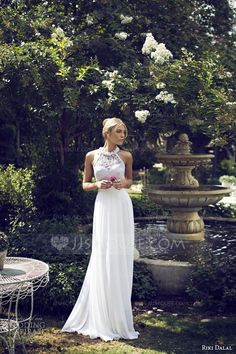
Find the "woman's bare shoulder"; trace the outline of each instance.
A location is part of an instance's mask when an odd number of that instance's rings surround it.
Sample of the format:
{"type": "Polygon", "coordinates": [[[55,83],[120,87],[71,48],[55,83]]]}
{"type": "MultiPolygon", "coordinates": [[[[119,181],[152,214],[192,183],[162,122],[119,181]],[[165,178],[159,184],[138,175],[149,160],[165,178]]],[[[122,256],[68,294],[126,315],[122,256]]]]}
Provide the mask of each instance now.
{"type": "Polygon", "coordinates": [[[121,157],[125,160],[127,161],[132,160],[132,155],[129,151],[125,150],[120,150],[120,152],[119,152],[121,157]]]}
{"type": "Polygon", "coordinates": [[[86,156],[86,160],[87,159],[92,162],[94,158],[94,157],[98,151],[100,149],[97,149],[87,152],[86,156]]]}

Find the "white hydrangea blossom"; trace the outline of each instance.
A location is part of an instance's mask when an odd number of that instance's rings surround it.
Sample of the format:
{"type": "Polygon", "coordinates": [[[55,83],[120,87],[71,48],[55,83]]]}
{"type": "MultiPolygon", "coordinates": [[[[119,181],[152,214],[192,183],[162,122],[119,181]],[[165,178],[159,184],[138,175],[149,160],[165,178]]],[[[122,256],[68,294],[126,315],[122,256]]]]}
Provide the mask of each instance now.
{"type": "Polygon", "coordinates": [[[231,78],[233,76],[231,72],[226,72],[225,74],[227,78],[231,78]]]}
{"type": "Polygon", "coordinates": [[[142,123],[144,123],[149,115],[150,115],[150,112],[147,110],[140,110],[135,112],[135,116],[138,120],[139,121],[142,123]]]}
{"type": "Polygon", "coordinates": [[[176,103],[175,98],[174,100],[174,95],[170,93],[167,91],[161,91],[155,98],[156,100],[161,101],[165,103],[172,103],[172,104],[176,103]]]}
{"type": "Polygon", "coordinates": [[[121,75],[120,75],[118,70],[115,70],[111,72],[107,71],[106,70],[105,77],[111,80],[115,80],[116,79],[121,78],[121,75]]]}
{"type": "Polygon", "coordinates": [[[114,82],[111,80],[103,80],[102,83],[106,88],[108,88],[109,91],[112,91],[114,87],[114,82]]]}
{"type": "Polygon", "coordinates": [[[86,22],[88,26],[92,25],[94,22],[94,18],[89,14],[87,14],[86,18],[86,22]]]}
{"type": "Polygon", "coordinates": [[[128,24],[132,22],[133,21],[133,17],[131,16],[126,16],[122,14],[120,16],[121,24],[128,24]]]}
{"type": "Polygon", "coordinates": [[[114,93],[115,81],[121,78],[122,76],[120,75],[118,70],[111,71],[113,72],[106,71],[104,75],[105,76],[105,80],[102,81],[102,85],[108,89],[108,102],[112,102],[116,97],[115,98],[114,93]]]}
{"type": "Polygon", "coordinates": [[[64,37],[65,35],[64,31],[61,27],[57,26],[59,27],[56,27],[53,33],[55,35],[58,37],[64,37]]]}
{"type": "Polygon", "coordinates": [[[67,39],[66,40],[64,44],[64,47],[67,48],[73,45],[73,41],[71,40],[67,37],[66,36],[63,29],[62,28],[58,26],[59,27],[54,28],[52,33],[51,35],[52,43],[56,45],[59,43],[57,42],[63,39],[67,39]]]}
{"type": "Polygon", "coordinates": [[[115,34],[115,38],[119,39],[120,40],[126,40],[128,36],[129,35],[125,32],[118,32],[116,33],[115,34]]]}
{"type": "Polygon", "coordinates": [[[156,88],[158,89],[162,89],[166,87],[166,84],[164,82],[160,82],[156,84],[156,88]]]}
{"type": "Polygon", "coordinates": [[[157,41],[155,39],[152,34],[153,33],[147,33],[145,42],[144,43],[142,49],[142,54],[147,54],[147,55],[151,54],[151,52],[156,50],[158,45],[157,41]]]}
{"type": "Polygon", "coordinates": [[[227,102],[227,103],[225,104],[229,106],[236,105],[236,102],[227,102]]]}
{"type": "Polygon", "coordinates": [[[171,52],[167,49],[164,43],[159,43],[155,51],[151,53],[151,57],[157,65],[158,64],[163,64],[173,58],[173,56],[171,52]]]}
{"type": "Polygon", "coordinates": [[[39,31],[38,32],[36,28],[35,31],[35,36],[39,37],[41,34],[39,31]]]}
{"type": "Polygon", "coordinates": [[[71,47],[73,45],[73,41],[69,39],[68,39],[66,44],[65,47],[71,47]]]}
{"type": "Polygon", "coordinates": [[[202,18],[205,11],[205,16],[206,14],[208,18],[214,17],[216,13],[216,11],[214,5],[204,4],[201,5],[196,7],[196,8],[189,17],[192,21],[196,21],[198,22],[202,21],[202,18]]]}
{"type": "Polygon", "coordinates": [[[150,55],[156,64],[161,64],[161,65],[173,58],[173,56],[171,52],[167,49],[164,43],[158,43],[153,36],[152,33],[148,33],[146,37],[146,39],[142,48],[142,53],[148,55],[150,55]]]}
{"type": "Polygon", "coordinates": [[[233,76],[231,72],[226,72],[218,74],[218,77],[221,79],[227,78],[231,78],[233,76]]]}

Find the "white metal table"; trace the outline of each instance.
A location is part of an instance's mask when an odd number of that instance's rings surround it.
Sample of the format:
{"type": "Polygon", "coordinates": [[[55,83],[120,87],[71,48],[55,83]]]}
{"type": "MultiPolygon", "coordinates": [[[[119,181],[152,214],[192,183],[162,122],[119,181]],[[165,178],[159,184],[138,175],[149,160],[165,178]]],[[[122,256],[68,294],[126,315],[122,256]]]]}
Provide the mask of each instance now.
{"type": "Polygon", "coordinates": [[[49,266],[45,263],[39,260],[29,258],[13,257],[7,257],[4,265],[4,269],[0,271],[0,305],[8,305],[8,319],[0,318],[0,336],[7,346],[9,353],[15,353],[15,339],[17,334],[19,334],[20,324],[23,322],[28,322],[27,329],[29,333],[33,312],[33,299],[34,293],[38,288],[46,286],[49,280],[49,266]],[[21,299],[24,299],[29,296],[31,297],[30,316],[22,320],[19,320],[18,306],[21,299]],[[14,302],[15,306],[15,318],[11,319],[12,306],[14,302]]]}

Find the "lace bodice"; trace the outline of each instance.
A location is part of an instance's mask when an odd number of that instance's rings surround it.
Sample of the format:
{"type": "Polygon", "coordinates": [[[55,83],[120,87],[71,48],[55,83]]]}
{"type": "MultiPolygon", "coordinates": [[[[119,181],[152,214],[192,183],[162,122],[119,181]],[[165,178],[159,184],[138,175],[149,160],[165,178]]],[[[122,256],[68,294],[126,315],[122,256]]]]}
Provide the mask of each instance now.
{"type": "Polygon", "coordinates": [[[94,171],[94,175],[97,181],[105,179],[106,180],[110,180],[111,177],[115,177],[117,180],[125,178],[124,177],[125,169],[125,165],[123,160],[120,157],[118,153],[120,149],[117,147],[113,150],[109,152],[105,151],[103,147],[100,147],[97,153],[94,158],[93,165],[94,171]]]}

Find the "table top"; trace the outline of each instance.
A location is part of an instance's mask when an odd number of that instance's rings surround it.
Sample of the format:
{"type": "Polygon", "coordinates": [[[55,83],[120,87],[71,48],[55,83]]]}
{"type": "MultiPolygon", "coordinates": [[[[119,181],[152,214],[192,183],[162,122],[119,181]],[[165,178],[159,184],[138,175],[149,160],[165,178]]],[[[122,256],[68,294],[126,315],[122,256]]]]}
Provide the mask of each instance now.
{"type": "Polygon", "coordinates": [[[18,301],[19,299],[23,299],[29,296],[33,296],[33,294],[38,288],[46,286],[49,280],[49,266],[45,263],[39,260],[29,258],[17,257],[7,257],[5,261],[3,270],[0,271],[0,305],[5,305],[13,301],[18,301]]]}
{"type": "Polygon", "coordinates": [[[6,257],[6,259],[3,270],[0,271],[0,287],[1,289],[10,285],[15,285],[27,282],[33,283],[38,281],[43,278],[48,277],[49,268],[48,264],[45,263],[39,260],[29,258],[15,257],[6,257]]]}

